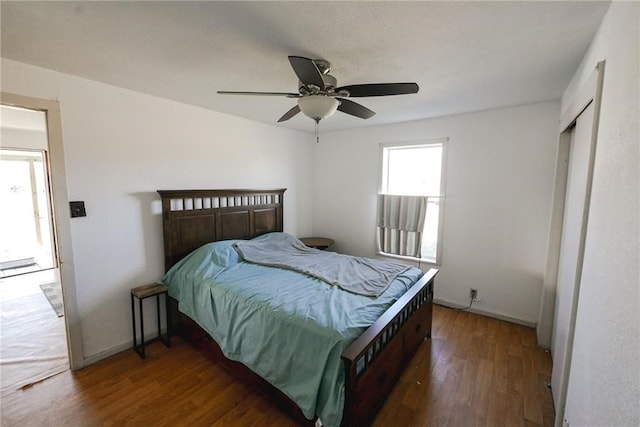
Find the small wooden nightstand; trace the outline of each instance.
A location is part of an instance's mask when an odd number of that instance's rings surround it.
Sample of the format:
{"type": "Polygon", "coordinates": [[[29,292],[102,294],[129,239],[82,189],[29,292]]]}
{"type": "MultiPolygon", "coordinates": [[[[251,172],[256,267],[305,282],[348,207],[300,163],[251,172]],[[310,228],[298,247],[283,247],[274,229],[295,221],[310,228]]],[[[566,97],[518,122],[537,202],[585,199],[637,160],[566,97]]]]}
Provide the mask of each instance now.
{"type": "Polygon", "coordinates": [[[321,237],[306,237],[300,239],[306,246],[318,249],[325,250],[330,246],[335,243],[333,239],[321,237]]]}
{"type": "Polygon", "coordinates": [[[171,347],[170,338],[170,314],[168,296],[168,289],[163,285],[153,283],[131,289],[131,300],[132,320],[133,342],[133,348],[141,358],[145,359],[145,344],[158,340],[164,343],[166,347],[171,347]],[[152,296],[156,297],[157,320],[158,328],[158,334],[156,338],[145,342],[144,337],[144,327],[143,300],[152,296]],[[165,339],[162,339],[161,332],[160,296],[160,295],[165,295],[165,305],[167,330],[165,339]],[[136,322],[134,297],[138,299],[139,303],[140,333],[140,344],[138,345],[136,333],[136,322]]]}

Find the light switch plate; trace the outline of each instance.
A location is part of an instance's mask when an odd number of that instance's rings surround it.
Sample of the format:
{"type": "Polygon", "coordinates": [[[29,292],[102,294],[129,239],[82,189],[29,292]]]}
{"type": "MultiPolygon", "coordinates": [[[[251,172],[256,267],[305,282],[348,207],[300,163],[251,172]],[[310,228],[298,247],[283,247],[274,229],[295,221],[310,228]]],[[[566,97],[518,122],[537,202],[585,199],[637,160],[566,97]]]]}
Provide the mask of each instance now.
{"type": "Polygon", "coordinates": [[[84,201],[70,201],[70,206],[71,218],[80,217],[86,217],[86,212],[85,208],[84,201]]]}

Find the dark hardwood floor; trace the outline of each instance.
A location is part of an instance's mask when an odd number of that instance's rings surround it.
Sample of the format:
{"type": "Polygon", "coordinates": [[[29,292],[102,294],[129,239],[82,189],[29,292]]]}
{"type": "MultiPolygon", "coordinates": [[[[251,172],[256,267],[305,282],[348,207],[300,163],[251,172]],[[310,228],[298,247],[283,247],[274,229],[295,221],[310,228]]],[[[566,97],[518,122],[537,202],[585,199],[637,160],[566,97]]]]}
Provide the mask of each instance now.
{"type": "MultiPolygon", "coordinates": [[[[104,426],[111,425],[150,426],[296,426],[295,422],[277,408],[264,396],[254,391],[208,360],[189,345],[174,337],[172,349],[157,342],[149,346],[146,360],[141,360],[132,349],[77,372],[67,371],[28,388],[3,395],[1,405],[1,426],[104,426]]],[[[433,339],[425,341],[376,418],[374,426],[552,426],[554,411],[551,394],[547,386],[551,372],[550,354],[536,347],[535,333],[532,329],[465,312],[434,306],[433,339]]]]}

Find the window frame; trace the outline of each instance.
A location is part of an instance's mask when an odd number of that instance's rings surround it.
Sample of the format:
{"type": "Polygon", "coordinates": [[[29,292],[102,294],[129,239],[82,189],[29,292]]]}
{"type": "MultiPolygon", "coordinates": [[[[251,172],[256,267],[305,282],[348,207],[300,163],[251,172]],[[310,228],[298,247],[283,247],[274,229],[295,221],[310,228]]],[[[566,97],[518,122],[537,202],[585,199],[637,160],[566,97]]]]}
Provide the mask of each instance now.
{"type": "Polygon", "coordinates": [[[440,186],[440,193],[438,196],[428,195],[428,197],[439,197],[438,227],[436,245],[436,255],[435,260],[430,258],[415,257],[392,254],[376,250],[376,254],[387,257],[413,261],[417,261],[431,265],[442,266],[443,243],[444,231],[444,215],[446,195],[446,173],[447,157],[449,137],[441,137],[443,138],[424,139],[408,141],[386,142],[379,143],[378,186],[378,194],[385,194],[386,186],[386,182],[388,179],[386,155],[385,154],[386,150],[396,148],[438,145],[442,147],[440,186]]]}

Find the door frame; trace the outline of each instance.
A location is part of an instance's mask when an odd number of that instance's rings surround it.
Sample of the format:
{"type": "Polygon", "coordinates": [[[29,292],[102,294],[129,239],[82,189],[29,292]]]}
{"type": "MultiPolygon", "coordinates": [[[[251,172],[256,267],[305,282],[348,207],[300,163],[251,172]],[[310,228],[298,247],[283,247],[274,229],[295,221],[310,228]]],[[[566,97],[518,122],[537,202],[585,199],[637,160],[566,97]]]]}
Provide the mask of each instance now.
{"type": "Polygon", "coordinates": [[[557,290],[557,285],[568,174],[572,127],[582,112],[593,102],[593,119],[589,149],[588,168],[584,202],[582,213],[574,289],[572,300],[565,361],[562,367],[554,366],[554,369],[562,369],[564,373],[560,390],[552,390],[558,403],[556,410],[555,426],[559,427],[563,425],[573,350],[573,346],[582,275],[592,187],[604,75],[605,61],[600,61],[584,84],[579,89],[567,108],[561,113],[559,142],[554,187],[547,259],[537,327],[536,329],[539,346],[550,348],[555,320],[554,314],[557,290]]]}
{"type": "Polygon", "coordinates": [[[48,162],[51,197],[52,201],[51,211],[56,238],[54,243],[57,247],[58,261],[64,306],[64,313],[70,368],[76,370],[83,367],[82,338],[80,324],[80,317],[78,309],[70,223],[67,185],[60,109],[58,101],[35,98],[4,92],[0,92],[0,104],[46,112],[48,147],[48,162]]]}

